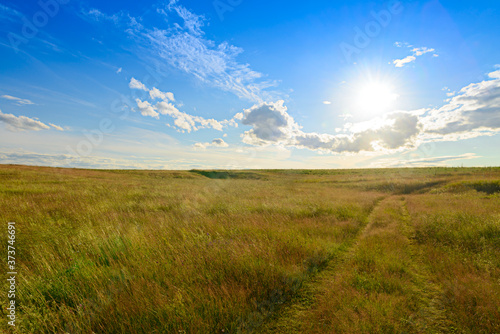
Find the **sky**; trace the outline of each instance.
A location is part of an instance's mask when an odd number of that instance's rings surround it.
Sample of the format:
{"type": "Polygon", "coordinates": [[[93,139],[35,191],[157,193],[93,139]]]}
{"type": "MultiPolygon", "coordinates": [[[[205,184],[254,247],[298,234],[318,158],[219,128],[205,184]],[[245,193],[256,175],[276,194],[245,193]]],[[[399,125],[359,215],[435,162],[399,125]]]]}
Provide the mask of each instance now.
{"type": "Polygon", "coordinates": [[[497,0],[487,1],[328,1],[318,0],[306,2],[247,0],[188,0],[144,1],[48,0],[34,1],[0,0],[0,163],[89,168],[150,169],[243,169],[424,167],[429,166],[500,166],[500,4],[497,0]]]}

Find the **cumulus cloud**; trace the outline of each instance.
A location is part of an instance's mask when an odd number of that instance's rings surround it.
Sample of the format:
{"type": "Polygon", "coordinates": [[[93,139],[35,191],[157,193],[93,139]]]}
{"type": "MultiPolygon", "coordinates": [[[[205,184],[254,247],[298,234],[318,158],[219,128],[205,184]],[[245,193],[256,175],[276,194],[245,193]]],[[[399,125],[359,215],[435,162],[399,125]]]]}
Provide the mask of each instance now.
{"type": "Polygon", "coordinates": [[[24,99],[8,95],[2,95],[1,98],[4,99],[12,101],[13,103],[20,106],[28,105],[32,105],[35,104],[31,101],[27,99],[24,99]]]}
{"type": "Polygon", "coordinates": [[[430,111],[427,116],[422,119],[425,126],[425,132],[429,134],[435,134],[447,136],[457,134],[468,134],[468,137],[482,135],[482,130],[488,133],[500,131],[500,69],[489,74],[489,80],[471,84],[463,88],[451,98],[447,104],[440,108],[430,111]]]}
{"type": "Polygon", "coordinates": [[[171,116],[174,120],[174,124],[182,131],[188,131],[186,132],[196,131],[203,128],[211,128],[220,131],[225,127],[229,125],[232,126],[238,126],[234,120],[228,120],[218,121],[214,119],[206,119],[200,116],[196,116],[185,113],[180,111],[174,106],[170,103],[163,101],[158,103],[154,106],[161,114],[171,116]]]}
{"type": "Polygon", "coordinates": [[[141,90],[148,91],[147,87],[141,82],[135,79],[136,78],[131,78],[131,80],[129,84],[129,88],[133,89],[137,89],[141,90]]]}
{"type": "Polygon", "coordinates": [[[330,101],[323,101],[323,104],[328,105],[332,104],[332,102],[330,101]]]}
{"type": "Polygon", "coordinates": [[[212,140],[212,146],[221,147],[226,147],[230,146],[222,139],[220,138],[216,138],[212,140]]]}
{"type": "Polygon", "coordinates": [[[149,91],[150,97],[153,99],[157,99],[166,100],[175,101],[173,93],[169,92],[163,92],[154,87],[154,88],[149,91]]]}
{"type": "Polygon", "coordinates": [[[12,114],[5,114],[0,111],[0,121],[6,124],[8,129],[12,131],[22,131],[26,130],[29,131],[35,131],[51,129],[49,128],[51,127],[35,119],[30,118],[25,116],[16,116],[12,114]]]}
{"type": "Polygon", "coordinates": [[[338,135],[311,133],[302,132],[301,128],[288,113],[283,100],[273,103],[262,103],[244,111],[241,124],[252,126],[252,129],[243,133],[243,143],[262,146],[274,144],[325,151],[333,153],[384,150],[393,150],[412,145],[421,127],[418,116],[404,112],[392,113],[378,120],[378,127],[355,131],[351,135],[342,134],[338,135]]]}
{"type": "Polygon", "coordinates": [[[205,142],[207,143],[198,143],[194,144],[194,148],[203,150],[207,148],[208,147],[215,147],[224,148],[229,146],[223,139],[219,138],[214,138],[211,143],[205,142]]]}
{"type": "Polygon", "coordinates": [[[174,105],[175,99],[173,93],[169,92],[163,92],[156,88],[150,90],[142,83],[134,78],[130,83],[131,88],[133,88],[147,91],[150,97],[153,101],[151,102],[137,98],[136,101],[137,106],[142,115],[152,117],[158,119],[160,114],[172,117],[174,121],[174,127],[183,132],[187,132],[196,131],[203,128],[212,128],[219,131],[222,131],[224,127],[231,126],[237,127],[238,125],[234,119],[228,120],[218,121],[214,119],[207,119],[200,116],[195,116],[179,111],[177,107],[174,105]],[[159,102],[154,103],[154,101],[159,99],[159,102]]]}
{"type": "MultiPolygon", "coordinates": [[[[415,48],[411,49],[412,54],[404,58],[400,59],[396,59],[392,62],[395,66],[396,67],[402,67],[409,63],[414,62],[417,58],[415,57],[419,57],[427,53],[433,52],[435,52],[435,49],[431,48],[423,47],[420,48],[415,48]]],[[[396,41],[395,46],[400,47],[407,46],[405,47],[411,48],[414,46],[404,43],[397,42],[396,41]]],[[[439,55],[435,53],[433,55],[435,58],[439,55]]]]}
{"type": "Polygon", "coordinates": [[[406,112],[398,112],[387,115],[378,120],[379,126],[373,129],[367,129],[347,135],[347,134],[334,135],[311,133],[302,133],[295,138],[295,146],[315,150],[321,150],[334,153],[350,152],[355,153],[363,151],[386,151],[412,147],[414,146],[416,138],[420,131],[421,125],[417,116],[406,112]]]}
{"type": "Polygon", "coordinates": [[[245,110],[242,116],[237,114],[237,118],[242,117],[241,124],[253,126],[251,130],[245,132],[243,136],[243,141],[248,144],[263,145],[270,143],[287,143],[299,132],[300,128],[291,116],[287,112],[287,107],[283,106],[285,101],[281,100],[274,103],[262,103],[245,110]]]}
{"type": "Polygon", "coordinates": [[[148,92],[149,92],[150,98],[154,100],[158,99],[165,100],[169,100],[173,102],[175,101],[174,94],[170,92],[163,92],[158,89],[155,87],[151,88],[153,89],[148,89],[147,86],[138,80],[134,78],[132,78],[129,84],[129,88],[134,89],[142,90],[148,92]]]}
{"type": "Polygon", "coordinates": [[[143,116],[148,116],[159,119],[159,114],[151,104],[147,101],[141,101],[140,99],[136,99],[137,106],[139,109],[139,110],[143,116]]]}

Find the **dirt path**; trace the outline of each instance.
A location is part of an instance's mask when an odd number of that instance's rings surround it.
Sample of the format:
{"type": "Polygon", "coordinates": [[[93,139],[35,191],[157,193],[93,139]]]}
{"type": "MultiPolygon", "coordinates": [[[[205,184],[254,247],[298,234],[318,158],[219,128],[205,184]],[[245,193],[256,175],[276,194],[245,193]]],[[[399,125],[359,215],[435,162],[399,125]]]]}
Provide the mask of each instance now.
{"type": "Polygon", "coordinates": [[[411,242],[412,230],[410,218],[405,207],[405,200],[400,196],[391,196],[378,203],[370,215],[367,224],[349,250],[341,257],[331,262],[328,267],[305,285],[294,299],[286,305],[257,332],[262,333],[423,333],[444,332],[447,324],[439,298],[442,294],[439,286],[432,282],[431,277],[420,260],[417,249],[411,242]]]}

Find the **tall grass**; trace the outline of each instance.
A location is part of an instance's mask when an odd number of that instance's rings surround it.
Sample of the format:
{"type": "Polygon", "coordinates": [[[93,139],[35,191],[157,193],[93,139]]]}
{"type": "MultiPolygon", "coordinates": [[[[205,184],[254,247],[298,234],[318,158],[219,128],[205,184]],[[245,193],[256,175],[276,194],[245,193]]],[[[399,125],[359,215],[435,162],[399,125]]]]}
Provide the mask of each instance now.
{"type": "Polygon", "coordinates": [[[373,193],[360,194],[352,190],[336,190],[323,183],[313,187],[279,178],[271,180],[212,180],[192,172],[158,173],[88,171],[1,167],[2,182],[0,189],[1,221],[16,221],[20,279],[18,333],[133,333],[176,332],[199,333],[229,332],[254,328],[264,321],[277,305],[285,302],[300,288],[301,284],[322,267],[346,241],[354,237],[379,194],[373,193]]]}
{"type": "MultiPolygon", "coordinates": [[[[479,191],[453,192],[446,185],[456,182],[497,182],[500,174],[498,169],[446,169],[279,171],[103,171],[0,165],[0,222],[15,221],[17,229],[18,311],[17,333],[216,333],[259,332],[279,315],[284,306],[291,305],[304,288],[324,276],[337,283],[306,291],[338,299],[336,304],[318,302],[312,312],[320,318],[302,319],[299,327],[308,328],[316,320],[335,328],[387,331],[415,328],[403,323],[400,319],[414,319],[423,297],[411,289],[421,289],[417,267],[442,287],[442,305],[450,322],[458,332],[470,332],[479,319],[484,332],[498,329],[498,272],[500,267],[498,249],[499,194],[479,191]],[[399,196],[405,194],[410,218],[400,226],[399,196]],[[352,303],[344,305],[338,291],[351,293],[352,303]],[[380,200],[398,194],[397,201],[379,206],[380,200]],[[416,249],[409,252],[405,247],[410,243],[416,249]],[[361,317],[367,327],[358,327],[361,317]],[[351,263],[336,267],[331,263],[351,263]]],[[[0,327],[3,332],[13,331],[3,320],[0,327]]],[[[2,233],[0,243],[7,245],[7,234],[2,233]]],[[[0,316],[6,319],[4,297],[0,316]]],[[[0,288],[6,292],[7,286],[4,280],[0,288]]]]}

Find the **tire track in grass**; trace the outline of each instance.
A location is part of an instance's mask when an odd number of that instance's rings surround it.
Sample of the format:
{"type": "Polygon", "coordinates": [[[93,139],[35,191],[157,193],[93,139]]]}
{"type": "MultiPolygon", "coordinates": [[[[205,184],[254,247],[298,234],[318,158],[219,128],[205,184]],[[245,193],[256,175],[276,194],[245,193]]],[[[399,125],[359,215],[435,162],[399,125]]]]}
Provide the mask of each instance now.
{"type": "Polygon", "coordinates": [[[369,214],[364,227],[360,228],[356,237],[349,242],[342,246],[342,252],[328,263],[323,270],[316,275],[309,281],[304,283],[299,292],[277,312],[260,328],[255,332],[262,333],[304,333],[302,330],[302,319],[306,317],[308,313],[317,301],[317,297],[320,292],[318,288],[330,277],[335,274],[339,266],[346,262],[352,255],[357,243],[359,242],[360,236],[364,234],[372,221],[371,217],[373,213],[377,208],[387,197],[382,197],[375,202],[369,214]]]}
{"type": "Polygon", "coordinates": [[[412,224],[410,215],[407,208],[406,201],[403,201],[401,206],[402,214],[402,231],[406,237],[410,240],[409,250],[413,258],[412,267],[411,267],[414,278],[415,294],[419,300],[421,306],[418,312],[417,312],[410,317],[409,321],[418,333],[447,333],[452,332],[450,329],[453,325],[446,315],[447,310],[444,305],[444,290],[432,275],[424,261],[418,245],[414,243],[415,230],[412,224]]]}
{"type": "Polygon", "coordinates": [[[331,263],[312,280],[305,284],[297,296],[261,329],[259,333],[426,333],[446,332],[448,325],[440,299],[442,295],[440,287],[432,281],[431,277],[420,260],[417,247],[412,245],[411,238],[413,231],[410,218],[406,210],[404,197],[392,196],[385,199],[375,206],[368,218],[368,223],[344,255],[331,263]]]}

